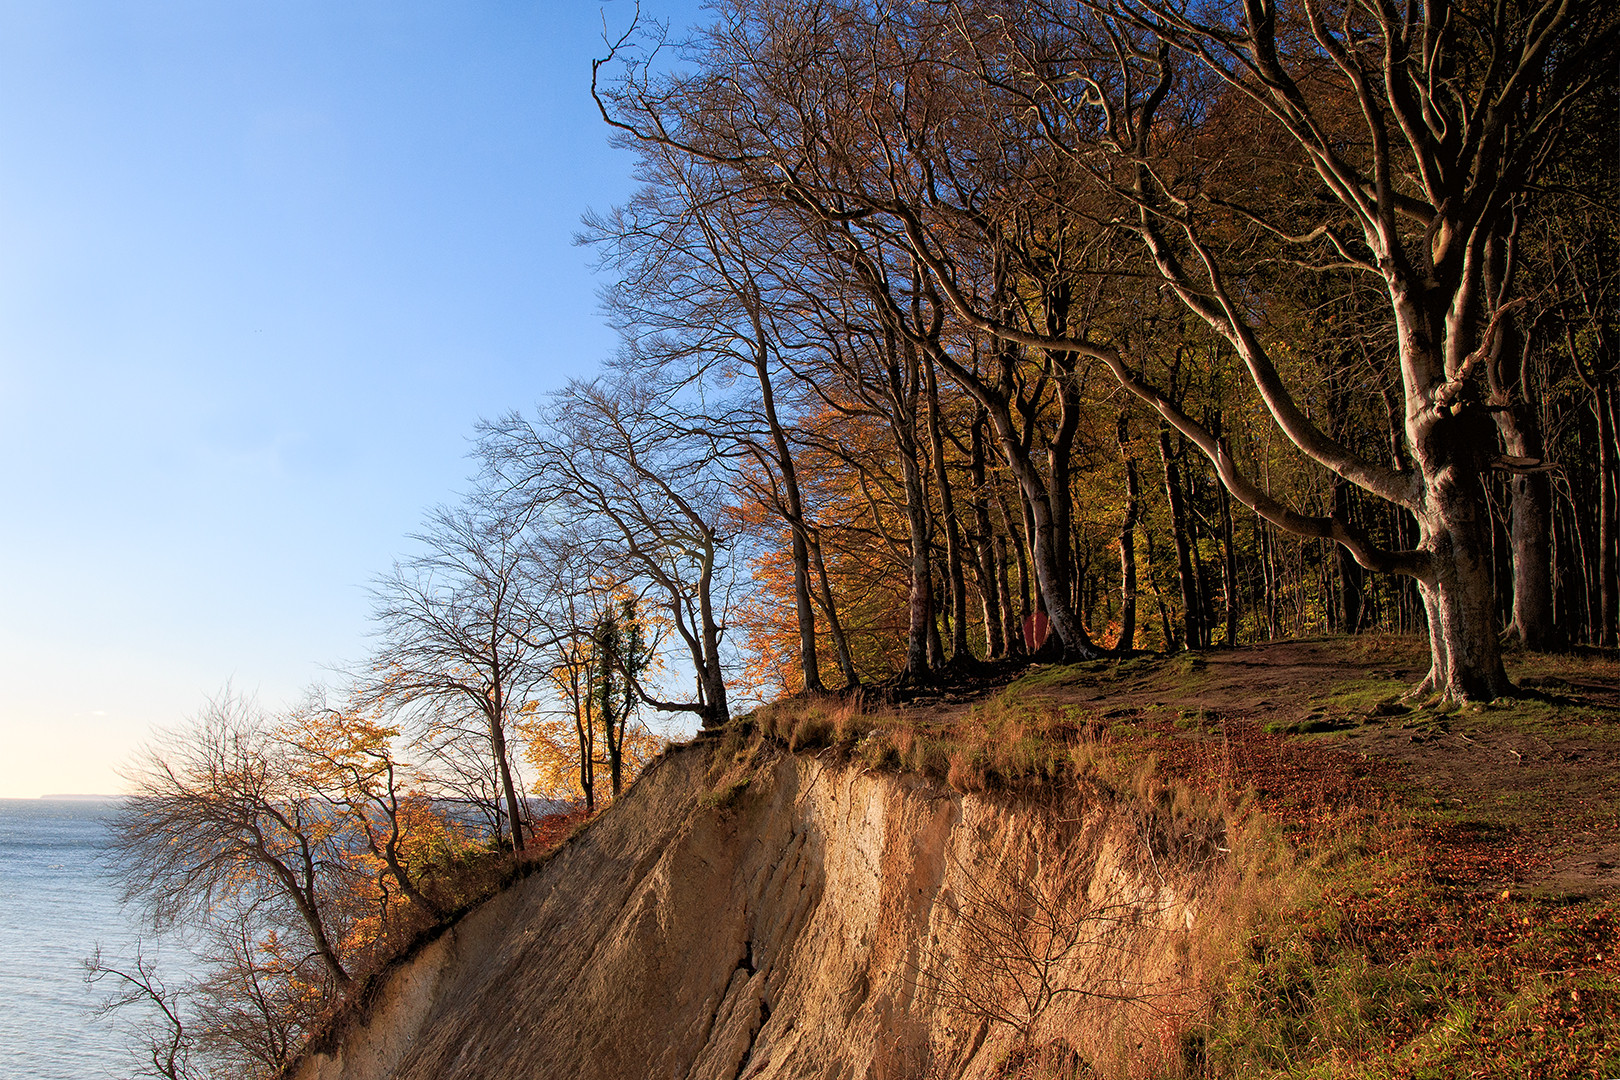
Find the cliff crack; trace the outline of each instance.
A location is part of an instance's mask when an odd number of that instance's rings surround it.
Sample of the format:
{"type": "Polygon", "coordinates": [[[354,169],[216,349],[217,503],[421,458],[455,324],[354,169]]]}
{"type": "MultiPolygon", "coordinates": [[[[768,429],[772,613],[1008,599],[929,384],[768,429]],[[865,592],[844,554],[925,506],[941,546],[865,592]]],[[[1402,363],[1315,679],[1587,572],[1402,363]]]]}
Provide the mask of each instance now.
{"type": "Polygon", "coordinates": [[[751,1031],[748,1042],[738,1066],[737,1075],[738,1080],[743,1080],[749,1068],[760,1034],[768,1023],[771,1015],[771,1009],[768,1002],[762,998],[759,1002],[758,1026],[751,1031]]]}

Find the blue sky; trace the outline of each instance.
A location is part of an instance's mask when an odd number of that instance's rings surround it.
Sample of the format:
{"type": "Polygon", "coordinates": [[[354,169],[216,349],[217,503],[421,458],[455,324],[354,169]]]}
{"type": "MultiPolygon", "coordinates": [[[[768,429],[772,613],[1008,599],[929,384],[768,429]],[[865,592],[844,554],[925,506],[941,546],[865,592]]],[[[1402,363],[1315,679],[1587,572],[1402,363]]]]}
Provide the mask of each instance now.
{"type": "MultiPolygon", "coordinates": [[[[570,377],[588,374],[615,346],[598,313],[587,253],[571,244],[582,211],[618,202],[630,191],[629,155],[612,150],[588,92],[591,57],[600,54],[603,13],[616,30],[633,14],[627,2],[199,0],[0,0],[0,798],[117,789],[114,769],[154,727],[178,722],[228,681],[273,706],[366,647],[366,582],[402,551],[427,506],[453,499],[468,473],[467,442],[476,418],[530,405],[570,377]]],[[[646,0],[643,11],[685,25],[699,18],[696,2],[646,0]]]]}

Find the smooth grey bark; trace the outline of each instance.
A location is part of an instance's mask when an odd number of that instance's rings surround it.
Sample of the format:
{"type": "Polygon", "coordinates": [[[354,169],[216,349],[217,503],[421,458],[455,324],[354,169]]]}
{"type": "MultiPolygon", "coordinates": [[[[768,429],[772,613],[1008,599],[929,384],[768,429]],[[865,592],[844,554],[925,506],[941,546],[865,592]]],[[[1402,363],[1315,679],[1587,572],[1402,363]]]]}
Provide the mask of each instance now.
{"type": "Polygon", "coordinates": [[[860,679],[836,605],[822,551],[818,534],[812,532],[807,535],[812,563],[817,576],[819,599],[823,614],[827,620],[841,672],[845,679],[845,690],[852,690],[859,686],[860,679]]]}
{"type": "Polygon", "coordinates": [[[751,297],[750,314],[754,324],[755,342],[750,357],[761,395],[762,410],[769,429],[776,468],[780,477],[784,516],[789,526],[794,585],[795,610],[799,637],[799,655],[804,688],[814,694],[823,690],[817,654],[815,619],[811,596],[809,546],[801,491],[796,464],[777,410],[762,322],[757,310],[758,297],[751,297]]]}

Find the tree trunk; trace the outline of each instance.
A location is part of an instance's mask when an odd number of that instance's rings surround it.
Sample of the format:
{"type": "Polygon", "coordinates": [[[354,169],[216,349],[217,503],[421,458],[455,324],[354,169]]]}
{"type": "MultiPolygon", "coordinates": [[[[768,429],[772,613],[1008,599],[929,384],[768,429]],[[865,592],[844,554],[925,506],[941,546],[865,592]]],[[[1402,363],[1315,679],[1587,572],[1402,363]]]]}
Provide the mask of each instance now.
{"type": "Polygon", "coordinates": [[[832,637],[841,672],[845,679],[845,690],[851,690],[859,686],[859,674],[853,662],[851,651],[837,610],[821,548],[818,535],[811,533],[808,537],[811,556],[818,580],[821,606],[828,623],[829,632],[832,637]]]}
{"type": "Polygon", "coordinates": [[[492,709],[486,713],[493,751],[499,775],[499,780],[506,803],[514,850],[521,852],[524,848],[522,832],[522,819],[509,764],[501,716],[504,709],[504,701],[497,691],[491,704],[492,709]]]}
{"type": "Polygon", "coordinates": [[[314,881],[314,866],[307,843],[303,849],[302,881],[284,879],[295,906],[310,932],[314,948],[339,991],[348,989],[352,981],[340,959],[328,933],[319,906],[314,881]]]}
{"type": "MultiPolygon", "coordinates": [[[[1364,573],[1348,550],[1340,545],[1335,545],[1339,584],[1340,632],[1353,635],[1363,629],[1362,611],[1364,600],[1364,573]]],[[[1332,485],[1333,512],[1335,517],[1347,523],[1350,518],[1350,484],[1341,478],[1335,478],[1332,485]]]]}
{"type": "Polygon", "coordinates": [[[595,813],[594,775],[594,697],[587,692],[581,695],[576,668],[571,676],[574,680],[573,693],[575,700],[575,721],[580,750],[579,779],[584,796],[587,814],[595,813]]]}
{"type": "Polygon", "coordinates": [[[1177,571],[1183,610],[1183,642],[1186,648],[1196,648],[1202,640],[1198,590],[1192,562],[1187,517],[1176,456],[1172,453],[1169,427],[1161,424],[1159,432],[1159,442],[1166,494],[1171,514],[1172,534],[1177,557],[1177,571]]]}
{"type": "MultiPolygon", "coordinates": [[[[1016,612],[1012,611],[1010,593],[1007,612],[1011,617],[1005,623],[1009,652],[1018,657],[1024,653],[1021,630],[1022,622],[1032,613],[1031,586],[1026,546],[1023,540],[1025,533],[1015,527],[1004,498],[998,494],[998,504],[1001,511],[1005,532],[1005,542],[1013,546],[1018,573],[1018,595],[1019,605],[1016,612]]],[[[1003,552],[1002,565],[1007,566],[1003,552]]]]}
{"type": "Polygon", "coordinates": [[[764,416],[770,431],[777,469],[781,480],[783,507],[791,532],[791,555],[793,563],[795,608],[799,633],[799,652],[804,689],[817,693],[823,689],[817,656],[814,611],[811,599],[809,556],[801,493],[796,467],[786,435],[777,412],[763,329],[756,310],[751,307],[755,334],[755,346],[751,358],[760,390],[764,416]]]}
{"type": "Polygon", "coordinates": [[[1253,529],[1261,572],[1261,581],[1264,598],[1266,640],[1276,640],[1279,636],[1278,592],[1280,587],[1273,541],[1269,524],[1260,515],[1254,514],[1253,529]]]}
{"type": "Polygon", "coordinates": [[[698,675],[702,710],[700,714],[702,725],[706,728],[717,728],[725,725],[730,720],[728,698],[720,656],[720,644],[723,631],[717,620],[712,604],[712,580],[715,558],[714,539],[710,536],[705,538],[705,561],[701,572],[698,595],[702,638],[702,654],[699,658],[698,675]]]}
{"type": "MultiPolygon", "coordinates": [[[[1501,659],[1489,533],[1491,527],[1483,480],[1495,440],[1490,421],[1476,408],[1453,409],[1437,396],[1436,387],[1408,394],[1421,404],[1407,413],[1408,441],[1424,484],[1418,511],[1419,547],[1429,555],[1427,572],[1417,576],[1430,632],[1431,671],[1417,691],[1432,690],[1451,700],[1490,699],[1512,692],[1501,659]]],[[[1422,342],[1409,342],[1403,348],[1417,355],[1422,342]]],[[[1423,370],[1422,365],[1410,360],[1407,367],[1423,370]]]]}
{"type": "Polygon", "coordinates": [[[951,634],[950,661],[953,665],[971,662],[973,658],[968,640],[969,622],[962,551],[962,532],[947,471],[937,381],[932,360],[924,360],[928,412],[928,423],[932,463],[945,528],[946,550],[946,576],[950,605],[951,634]]]}
{"type": "Polygon", "coordinates": [[[596,642],[598,664],[597,685],[600,696],[598,711],[601,722],[609,772],[610,788],[615,801],[621,792],[621,749],[618,742],[620,734],[616,718],[617,708],[613,701],[613,677],[618,641],[619,628],[610,611],[599,620],[596,642]]]}
{"type": "Polygon", "coordinates": [[[795,609],[799,636],[799,653],[804,690],[814,693],[824,690],[820,675],[816,646],[814,610],[811,597],[809,567],[809,550],[804,536],[801,517],[800,523],[790,526],[794,584],[795,609]]]}
{"type": "MultiPolygon", "coordinates": [[[[998,589],[1003,636],[1007,656],[1022,656],[1022,645],[1019,630],[1019,617],[1013,605],[1011,585],[1009,578],[1010,562],[1007,552],[1008,536],[999,533],[994,538],[995,559],[998,577],[998,589]]],[[[1020,572],[1022,567],[1020,559],[1020,572]]]]}
{"type": "Polygon", "coordinates": [[[926,679],[928,670],[929,628],[933,621],[931,578],[931,564],[927,534],[927,523],[920,472],[916,458],[914,444],[907,446],[902,434],[901,462],[907,505],[907,517],[910,546],[910,587],[908,603],[908,623],[907,654],[904,676],[912,680],[926,679]]]}
{"type": "Polygon", "coordinates": [[[1598,423],[1599,457],[1598,558],[1597,562],[1599,609],[1598,642],[1605,647],[1615,647],[1617,639],[1617,615],[1620,611],[1620,580],[1617,576],[1617,526],[1620,522],[1617,512],[1617,490],[1615,428],[1612,404],[1613,389],[1603,384],[1593,400],[1598,423]]]}
{"type": "Polygon", "coordinates": [[[1046,498],[1050,507],[1051,525],[1051,541],[1056,557],[1054,567],[1056,574],[1055,587],[1061,589],[1065,607],[1073,608],[1078,619],[1080,608],[1077,567],[1072,533],[1071,460],[1073,443],[1078,431],[1080,408],[1078,384],[1072,377],[1073,361],[1071,357],[1064,369],[1069,377],[1060,378],[1057,398],[1060,410],[1057,427],[1048,444],[1046,498]]]}
{"type": "MultiPolygon", "coordinates": [[[[1553,598],[1551,534],[1552,496],[1550,478],[1544,473],[1513,476],[1511,483],[1511,536],[1513,575],[1513,597],[1512,620],[1508,635],[1518,639],[1526,648],[1540,650],[1553,646],[1557,640],[1553,613],[1553,598]]],[[[1518,455],[1510,445],[1508,452],[1517,456],[1540,457],[1539,453],[1518,455]]]]}
{"type": "MultiPolygon", "coordinates": [[[[1139,511],[1139,484],[1136,459],[1127,457],[1126,462],[1126,496],[1125,513],[1120,535],[1121,587],[1120,631],[1114,647],[1116,652],[1126,653],[1134,649],[1137,583],[1134,535],[1139,511]]],[[[1120,423],[1122,450],[1124,443],[1125,420],[1122,414],[1120,423]]]]}
{"type": "MultiPolygon", "coordinates": [[[[1552,524],[1552,495],[1550,478],[1544,473],[1518,473],[1510,481],[1509,539],[1512,572],[1510,625],[1504,635],[1531,649],[1546,649],[1554,640],[1551,534],[1552,524]]],[[[1487,371],[1496,426],[1507,455],[1538,464],[1545,454],[1536,410],[1528,401],[1524,383],[1526,362],[1534,331],[1522,332],[1514,319],[1509,317],[1492,349],[1487,371]]]]}
{"type": "MultiPolygon", "coordinates": [[[[1057,548],[1056,517],[1052,492],[1033,464],[1027,443],[1019,433],[1012,414],[1011,399],[1004,386],[993,387],[957,362],[934,339],[924,342],[930,354],[987,412],[1005,462],[1019,485],[1029,518],[1030,555],[1040,599],[1065,659],[1089,659],[1102,655],[1089,638],[1068,597],[1067,548],[1057,548]]],[[[1011,369],[1010,358],[1003,358],[1003,370],[1011,369]]]]}
{"type": "Polygon", "coordinates": [[[929,532],[930,524],[916,438],[918,430],[918,401],[921,390],[919,347],[910,339],[900,340],[893,326],[885,326],[883,362],[889,428],[900,458],[905,498],[910,550],[907,648],[905,665],[900,678],[911,682],[924,681],[928,677],[930,633],[933,617],[929,532]]]}
{"type": "Polygon", "coordinates": [[[930,600],[930,617],[928,623],[928,662],[930,670],[939,669],[946,664],[946,656],[939,628],[940,616],[936,599],[943,591],[938,585],[944,574],[935,574],[939,567],[931,559],[929,576],[930,600]]]}
{"type": "Polygon", "coordinates": [[[1003,631],[1003,607],[1002,584],[1006,576],[1000,569],[986,492],[987,476],[984,437],[985,414],[981,406],[970,429],[971,440],[970,475],[973,485],[971,497],[974,517],[975,577],[983,611],[987,659],[997,659],[1004,655],[1006,646],[1003,631]]]}
{"type": "Polygon", "coordinates": [[[1223,569],[1223,583],[1225,591],[1225,646],[1232,647],[1237,646],[1241,615],[1241,597],[1235,541],[1235,532],[1230,494],[1223,485],[1218,485],[1217,489],[1222,523],[1223,569]]]}

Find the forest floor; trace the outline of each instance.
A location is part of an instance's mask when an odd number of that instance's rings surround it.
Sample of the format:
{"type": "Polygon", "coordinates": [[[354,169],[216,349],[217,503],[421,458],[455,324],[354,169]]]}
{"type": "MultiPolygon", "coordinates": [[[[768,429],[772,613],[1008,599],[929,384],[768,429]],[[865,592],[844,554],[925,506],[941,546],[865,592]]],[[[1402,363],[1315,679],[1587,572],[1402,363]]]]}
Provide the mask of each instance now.
{"type": "Polygon", "coordinates": [[[1005,744],[1008,723],[1053,743],[1067,739],[1107,744],[1195,788],[1256,807],[1280,825],[1315,875],[1314,896],[1258,932],[1209,1029],[1205,1075],[1392,1077],[1620,1077],[1620,654],[1591,650],[1562,654],[1509,653],[1506,667],[1521,692],[1513,698],[1443,709],[1403,699],[1428,670],[1426,643],[1411,637],[1366,635],[1026,668],[922,692],[888,711],[894,722],[960,742],[976,728],[1005,744]]]}
{"type": "Polygon", "coordinates": [[[948,686],[936,694],[920,694],[895,711],[940,722],[968,715],[992,692],[1105,718],[1115,735],[1142,737],[1172,762],[1185,758],[1179,771],[1206,760],[1211,746],[1223,747],[1223,771],[1255,785],[1260,793],[1312,786],[1310,775],[1332,773],[1370,779],[1408,805],[1431,811],[1497,854],[1500,872],[1487,874],[1489,860],[1480,859],[1481,887],[1517,887],[1553,895],[1620,897],[1620,653],[1508,654],[1507,666],[1521,697],[1438,711],[1401,700],[1428,670],[1427,648],[1422,640],[1385,634],[1283,641],[1230,649],[1027,668],[1020,675],[948,686]],[[1233,752],[1267,759],[1230,762],[1233,752]],[[1274,746],[1280,741],[1291,749],[1279,759],[1274,746]]]}
{"type": "Polygon", "coordinates": [[[1550,894],[1620,896],[1620,658],[1603,654],[1509,655],[1508,669],[1523,697],[1437,712],[1400,700],[1426,673],[1429,658],[1421,642],[1394,636],[1282,642],[1157,659],[1050,668],[1024,677],[1031,698],[1105,709],[1104,716],[1144,722],[1165,736],[1200,742],[1230,740],[1235,728],[1257,728],[1314,752],[1292,755],[1297,767],[1309,770],[1312,757],[1341,757],[1351,772],[1368,760],[1386,766],[1375,771],[1404,804],[1435,812],[1478,847],[1495,850],[1499,868],[1480,858],[1480,886],[1524,888],[1550,894]]]}

